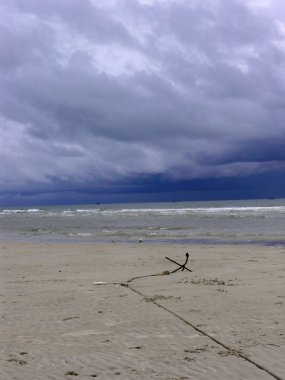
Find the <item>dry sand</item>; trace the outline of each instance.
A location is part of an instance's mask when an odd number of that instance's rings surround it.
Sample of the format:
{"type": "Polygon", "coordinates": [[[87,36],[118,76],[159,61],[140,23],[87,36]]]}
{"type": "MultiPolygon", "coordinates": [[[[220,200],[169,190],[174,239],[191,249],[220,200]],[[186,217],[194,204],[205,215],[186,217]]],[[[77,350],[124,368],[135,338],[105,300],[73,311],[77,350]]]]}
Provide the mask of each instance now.
{"type": "Polygon", "coordinates": [[[285,379],[285,315],[284,311],[285,295],[285,248],[249,246],[174,245],[118,244],[30,244],[2,243],[0,247],[1,263],[1,359],[0,378],[4,380],[77,379],[204,379],[285,379]],[[180,271],[170,275],[143,277],[127,283],[129,278],[174,270],[176,266],[165,259],[165,255],[182,263],[186,252],[190,253],[189,266],[194,272],[180,271]],[[94,282],[107,282],[96,286],[94,282]]]}

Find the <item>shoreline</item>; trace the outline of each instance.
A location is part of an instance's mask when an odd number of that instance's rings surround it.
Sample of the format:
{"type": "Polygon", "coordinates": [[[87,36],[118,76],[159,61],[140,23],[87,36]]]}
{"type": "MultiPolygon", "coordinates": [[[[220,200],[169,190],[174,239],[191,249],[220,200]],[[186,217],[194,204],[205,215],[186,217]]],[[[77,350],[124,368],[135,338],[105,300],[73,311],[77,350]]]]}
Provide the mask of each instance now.
{"type": "Polygon", "coordinates": [[[283,247],[271,247],[251,245],[183,244],[148,244],[40,243],[16,243],[2,242],[0,246],[1,268],[1,316],[4,328],[1,346],[2,359],[1,370],[5,378],[22,379],[54,379],[71,378],[89,379],[96,377],[100,379],[120,378],[125,379],[204,379],[285,379],[285,373],[285,319],[284,314],[285,252],[283,247]],[[189,252],[189,261],[187,265],[193,272],[179,271],[170,275],[157,275],[166,270],[171,271],[178,267],[165,259],[165,255],[180,263],[185,262],[185,252],[189,252]]]}
{"type": "Polygon", "coordinates": [[[19,244],[25,243],[36,244],[97,244],[96,245],[116,243],[117,244],[125,244],[130,245],[139,243],[143,243],[147,245],[183,245],[187,244],[194,245],[221,245],[238,246],[240,245],[278,247],[285,248],[285,238],[278,237],[270,238],[258,238],[247,240],[248,239],[237,238],[231,239],[216,237],[218,238],[173,238],[157,239],[153,238],[149,239],[148,238],[134,239],[98,239],[84,238],[80,237],[80,238],[73,237],[62,239],[64,238],[57,238],[45,237],[45,235],[40,236],[28,236],[24,238],[14,237],[10,238],[2,237],[2,244],[14,244],[12,243],[19,244]]]}

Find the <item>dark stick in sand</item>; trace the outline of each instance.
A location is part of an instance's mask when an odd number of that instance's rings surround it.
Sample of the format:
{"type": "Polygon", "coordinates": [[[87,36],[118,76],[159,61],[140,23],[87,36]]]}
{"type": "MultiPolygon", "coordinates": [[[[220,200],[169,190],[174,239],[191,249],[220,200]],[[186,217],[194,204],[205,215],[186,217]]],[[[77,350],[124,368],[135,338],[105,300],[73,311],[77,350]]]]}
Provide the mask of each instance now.
{"type": "Polygon", "coordinates": [[[185,268],[187,270],[191,272],[193,271],[189,269],[186,266],[186,265],[188,261],[189,255],[190,254],[186,253],[186,260],[184,264],[180,264],[173,260],[167,257],[165,257],[165,258],[179,266],[178,268],[171,272],[172,273],[174,273],[179,270],[182,269],[183,272],[185,268]]]}

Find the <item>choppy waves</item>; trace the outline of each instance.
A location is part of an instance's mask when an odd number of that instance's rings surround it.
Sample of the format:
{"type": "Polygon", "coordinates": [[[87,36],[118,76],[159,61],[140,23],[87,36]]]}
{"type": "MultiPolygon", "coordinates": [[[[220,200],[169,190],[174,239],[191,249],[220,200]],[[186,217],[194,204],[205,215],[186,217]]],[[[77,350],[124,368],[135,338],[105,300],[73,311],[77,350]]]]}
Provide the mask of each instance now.
{"type": "Polygon", "coordinates": [[[186,240],[192,239],[196,241],[200,239],[209,241],[224,240],[242,240],[247,241],[283,239],[285,216],[285,200],[270,202],[266,200],[262,201],[202,202],[167,203],[110,205],[69,206],[0,209],[0,238],[22,239],[22,237],[47,241],[98,241],[138,241],[138,239],[157,241],[186,240]]]}
{"type": "Polygon", "coordinates": [[[3,209],[0,211],[0,215],[5,215],[24,214],[28,214],[37,213],[42,211],[43,213],[43,210],[39,209],[35,208],[37,209],[3,209]]]}
{"type": "Polygon", "coordinates": [[[19,214],[47,216],[62,216],[66,217],[73,216],[92,216],[96,215],[109,216],[129,216],[131,217],[147,215],[152,216],[177,216],[181,215],[206,216],[234,216],[239,217],[248,216],[252,217],[257,216],[270,216],[271,214],[275,214],[285,215],[285,206],[252,206],[248,207],[201,207],[197,208],[193,207],[183,208],[116,208],[91,208],[85,209],[81,208],[77,209],[40,209],[36,208],[32,209],[6,209],[0,210],[0,215],[14,215],[19,214]]]}

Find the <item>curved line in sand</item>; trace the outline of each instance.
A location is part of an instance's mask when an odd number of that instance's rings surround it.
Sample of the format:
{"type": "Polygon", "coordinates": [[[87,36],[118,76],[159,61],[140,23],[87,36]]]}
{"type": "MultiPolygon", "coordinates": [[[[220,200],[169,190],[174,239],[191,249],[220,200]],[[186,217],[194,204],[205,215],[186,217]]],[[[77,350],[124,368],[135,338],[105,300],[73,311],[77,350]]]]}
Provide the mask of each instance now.
{"type": "MultiPolygon", "coordinates": [[[[190,326],[201,334],[207,337],[219,345],[231,352],[232,354],[245,360],[259,369],[264,371],[270,375],[277,380],[283,380],[282,378],[269,370],[265,367],[256,362],[245,355],[241,353],[220,341],[215,338],[207,333],[207,332],[199,328],[192,323],[188,321],[182,317],[166,307],[160,304],[154,300],[150,300],[152,303],[168,312],[186,324],[190,326]]],[[[143,299],[147,297],[142,293],[131,286],[125,283],[122,283],[121,286],[125,286],[131,290],[135,293],[143,297],[143,299]]],[[[147,276],[142,276],[145,277],[149,277],[147,276]]]]}

